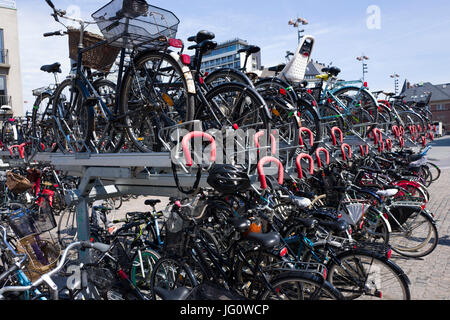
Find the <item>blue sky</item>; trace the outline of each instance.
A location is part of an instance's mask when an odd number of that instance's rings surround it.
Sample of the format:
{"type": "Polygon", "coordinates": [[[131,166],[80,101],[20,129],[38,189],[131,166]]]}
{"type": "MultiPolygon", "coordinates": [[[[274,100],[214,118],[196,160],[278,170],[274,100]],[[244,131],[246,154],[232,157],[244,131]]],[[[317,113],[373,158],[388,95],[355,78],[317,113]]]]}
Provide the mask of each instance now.
{"type": "MultiPolygon", "coordinates": [[[[297,31],[287,24],[288,20],[300,16],[307,19],[310,24],[305,27],[306,33],[314,36],[316,40],[312,58],[326,64],[332,63],[342,69],[341,77],[347,80],[361,79],[361,63],[355,59],[362,54],[369,56],[367,79],[372,90],[380,89],[393,91],[393,80],[388,76],[395,72],[400,75],[400,88],[405,78],[414,83],[427,81],[437,84],[450,82],[450,4],[449,0],[370,1],[290,0],[264,1],[248,0],[244,1],[230,0],[225,1],[211,0],[206,1],[157,0],[146,2],[173,11],[181,21],[179,28],[178,37],[184,40],[203,28],[215,33],[218,42],[238,37],[262,48],[262,64],[267,67],[283,62],[287,50],[294,51],[297,44],[297,31]],[[380,10],[380,29],[369,29],[366,21],[372,17],[366,12],[370,5],[376,5],[380,10]]],[[[40,66],[58,61],[62,63],[64,74],[68,72],[68,51],[67,38],[42,38],[44,32],[60,30],[61,28],[49,15],[51,11],[44,0],[17,0],[21,51],[21,65],[23,76],[24,100],[32,103],[31,89],[44,86],[53,81],[52,76],[39,71],[40,66]]],[[[74,12],[78,10],[83,18],[89,18],[91,14],[109,1],[103,0],[52,0],[57,7],[74,12]]]]}

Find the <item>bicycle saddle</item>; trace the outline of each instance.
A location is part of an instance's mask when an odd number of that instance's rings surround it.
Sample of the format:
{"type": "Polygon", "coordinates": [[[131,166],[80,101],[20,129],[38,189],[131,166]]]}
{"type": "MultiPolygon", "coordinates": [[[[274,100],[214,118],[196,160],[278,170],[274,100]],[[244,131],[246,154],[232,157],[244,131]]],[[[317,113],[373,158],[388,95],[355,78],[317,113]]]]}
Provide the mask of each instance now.
{"type": "Polygon", "coordinates": [[[204,30],[202,30],[198,32],[197,35],[189,37],[188,40],[190,42],[195,42],[198,44],[206,40],[211,40],[215,38],[215,34],[211,32],[204,30]]]}
{"type": "Polygon", "coordinates": [[[207,51],[212,50],[217,47],[217,42],[209,40],[205,40],[195,45],[188,47],[188,50],[194,50],[201,49],[199,50],[203,53],[209,52],[207,51]]]}
{"type": "Polygon", "coordinates": [[[335,232],[342,232],[348,229],[349,224],[345,221],[345,220],[341,219],[337,221],[328,221],[318,220],[318,223],[319,225],[328,229],[335,232]]]}
{"type": "Polygon", "coordinates": [[[379,190],[375,193],[379,196],[382,197],[392,197],[398,194],[399,190],[397,189],[387,189],[385,190],[379,190]]]}
{"type": "Polygon", "coordinates": [[[150,206],[154,207],[157,204],[161,202],[161,200],[153,200],[147,199],[149,200],[145,200],[144,204],[150,206]]]}
{"type": "Polygon", "coordinates": [[[267,249],[273,248],[277,246],[280,242],[280,238],[279,234],[272,232],[268,233],[250,233],[247,237],[247,239],[258,244],[267,249]]]}
{"type": "Polygon", "coordinates": [[[340,69],[335,67],[330,67],[332,68],[323,68],[322,71],[323,72],[334,76],[338,76],[341,71],[340,69]]]}
{"type": "Polygon", "coordinates": [[[285,68],[286,64],[282,64],[272,67],[271,67],[267,70],[274,72],[280,72],[285,68]]]}
{"type": "Polygon", "coordinates": [[[244,52],[248,55],[255,53],[257,53],[261,51],[260,47],[252,45],[250,45],[238,50],[238,53],[244,52]]]}
{"type": "Polygon", "coordinates": [[[237,231],[242,232],[246,232],[250,227],[250,222],[248,219],[237,217],[233,217],[228,220],[233,226],[237,231]]]}
{"type": "Polygon", "coordinates": [[[173,290],[170,290],[164,289],[160,287],[154,287],[154,292],[164,300],[174,301],[178,301],[185,300],[187,299],[190,293],[190,291],[188,288],[184,287],[177,288],[173,290]]]}
{"type": "Polygon", "coordinates": [[[50,65],[45,65],[40,68],[40,70],[45,72],[52,73],[62,73],[61,66],[61,64],[59,63],[55,63],[50,65]]]}

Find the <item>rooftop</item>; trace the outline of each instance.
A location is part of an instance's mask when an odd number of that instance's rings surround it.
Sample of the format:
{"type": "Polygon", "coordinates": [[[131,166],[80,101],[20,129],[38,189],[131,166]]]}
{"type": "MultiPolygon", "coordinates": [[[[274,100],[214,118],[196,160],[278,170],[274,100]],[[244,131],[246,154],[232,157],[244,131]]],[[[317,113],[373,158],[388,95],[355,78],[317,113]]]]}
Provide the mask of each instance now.
{"type": "Polygon", "coordinates": [[[406,100],[412,102],[419,102],[427,99],[428,93],[432,94],[431,98],[431,102],[443,101],[450,100],[450,83],[434,85],[429,82],[423,82],[425,83],[416,84],[409,87],[403,94],[407,95],[406,96],[406,100]]]}
{"type": "Polygon", "coordinates": [[[17,9],[16,6],[16,1],[14,0],[0,0],[0,7],[12,9],[17,9]]]}

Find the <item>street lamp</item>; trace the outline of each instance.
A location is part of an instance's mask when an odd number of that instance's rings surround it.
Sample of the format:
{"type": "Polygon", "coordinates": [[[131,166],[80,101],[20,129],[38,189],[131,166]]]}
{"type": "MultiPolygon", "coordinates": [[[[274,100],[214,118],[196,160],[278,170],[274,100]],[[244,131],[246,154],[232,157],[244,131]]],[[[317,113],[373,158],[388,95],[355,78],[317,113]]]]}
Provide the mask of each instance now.
{"type": "Polygon", "coordinates": [[[398,93],[399,77],[401,77],[397,74],[395,73],[389,76],[394,79],[395,91],[396,96],[398,93]]]}
{"type": "Polygon", "coordinates": [[[365,82],[365,74],[367,74],[368,73],[367,64],[365,61],[369,60],[369,57],[364,55],[363,55],[356,58],[357,60],[362,62],[363,78],[363,82],[365,82]]]}
{"type": "Polygon", "coordinates": [[[300,25],[308,25],[309,23],[306,19],[298,17],[299,18],[289,20],[288,25],[290,25],[297,29],[298,35],[298,42],[300,43],[302,37],[302,33],[305,31],[304,29],[300,30],[300,25]]]}

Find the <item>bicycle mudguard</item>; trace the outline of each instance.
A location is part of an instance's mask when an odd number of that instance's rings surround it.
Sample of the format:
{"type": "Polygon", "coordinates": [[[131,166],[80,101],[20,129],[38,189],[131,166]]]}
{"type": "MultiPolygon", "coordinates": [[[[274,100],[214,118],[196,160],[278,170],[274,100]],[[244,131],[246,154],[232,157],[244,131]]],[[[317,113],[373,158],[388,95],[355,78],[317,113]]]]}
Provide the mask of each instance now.
{"type": "Polygon", "coordinates": [[[241,78],[244,83],[245,84],[254,88],[254,83],[241,71],[231,68],[222,68],[213,71],[206,76],[204,80],[205,80],[206,83],[209,83],[208,80],[209,79],[215,76],[216,74],[221,73],[230,74],[234,74],[239,78],[241,78]]]}
{"type": "Polygon", "coordinates": [[[182,63],[180,56],[176,53],[174,52],[170,52],[170,56],[177,62],[182,71],[186,81],[187,85],[187,89],[188,93],[192,94],[196,94],[195,82],[190,69],[189,67],[182,63]]]}

